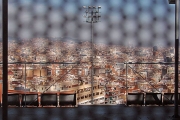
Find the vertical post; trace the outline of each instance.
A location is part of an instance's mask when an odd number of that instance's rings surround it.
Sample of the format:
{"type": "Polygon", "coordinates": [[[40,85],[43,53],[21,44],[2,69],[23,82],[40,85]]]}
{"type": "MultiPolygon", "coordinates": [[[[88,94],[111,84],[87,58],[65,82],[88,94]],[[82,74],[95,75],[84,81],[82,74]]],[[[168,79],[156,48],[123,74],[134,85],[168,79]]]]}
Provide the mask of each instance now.
{"type": "Polygon", "coordinates": [[[25,69],[25,72],[24,70],[25,73],[24,72],[25,83],[25,90],[26,88],[26,61],[25,63],[25,67],[24,65],[25,69]]]}
{"type": "Polygon", "coordinates": [[[127,99],[128,93],[127,82],[128,77],[127,79],[128,70],[127,66],[128,68],[127,64],[129,63],[126,63],[126,106],[127,104],[127,99]]]}
{"type": "MultiPolygon", "coordinates": [[[[94,49],[93,49],[93,20],[91,21],[91,50],[92,50],[92,53],[91,53],[91,104],[93,104],[93,86],[94,86],[94,65],[93,64],[94,49]]],[[[90,14],[93,15],[93,13],[90,14]]],[[[92,19],[93,19],[93,18],[92,19]]]]}
{"type": "Polygon", "coordinates": [[[3,45],[2,43],[3,47],[2,45],[3,51],[3,98],[2,103],[3,101],[2,106],[3,104],[2,116],[2,120],[8,120],[8,106],[7,101],[8,101],[7,97],[8,93],[7,95],[8,89],[8,0],[2,0],[2,39],[3,45]]]}
{"type": "MultiPolygon", "coordinates": [[[[25,64],[25,71],[24,76],[25,74],[24,78],[25,76],[25,90],[26,88],[26,61],[25,64]]],[[[25,93],[25,105],[27,108],[26,103],[26,90],[25,93]]]]}
{"type": "Polygon", "coordinates": [[[174,104],[175,108],[174,106],[174,116],[172,117],[177,118],[179,117],[178,112],[178,75],[179,75],[178,71],[179,55],[179,0],[176,0],[175,3],[175,84],[174,89],[175,87],[174,93],[175,97],[174,104]]]}

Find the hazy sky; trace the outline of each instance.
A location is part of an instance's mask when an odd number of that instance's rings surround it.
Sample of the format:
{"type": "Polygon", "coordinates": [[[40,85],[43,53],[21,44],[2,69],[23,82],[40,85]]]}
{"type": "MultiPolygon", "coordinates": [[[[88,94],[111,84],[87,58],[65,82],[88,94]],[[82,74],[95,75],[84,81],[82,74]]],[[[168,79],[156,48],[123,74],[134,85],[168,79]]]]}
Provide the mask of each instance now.
{"type": "Polygon", "coordinates": [[[65,37],[72,40],[79,41],[90,41],[91,37],[91,27],[89,23],[83,22],[86,20],[83,16],[85,10],[81,7],[85,5],[89,6],[93,5],[102,7],[101,12],[101,22],[94,24],[94,42],[99,43],[127,45],[149,46],[160,45],[164,46],[169,45],[174,46],[175,22],[175,5],[168,4],[168,0],[9,0],[9,22],[8,20],[9,28],[9,37],[16,38],[26,39],[30,39],[36,37],[51,37],[56,38],[65,37]]]}

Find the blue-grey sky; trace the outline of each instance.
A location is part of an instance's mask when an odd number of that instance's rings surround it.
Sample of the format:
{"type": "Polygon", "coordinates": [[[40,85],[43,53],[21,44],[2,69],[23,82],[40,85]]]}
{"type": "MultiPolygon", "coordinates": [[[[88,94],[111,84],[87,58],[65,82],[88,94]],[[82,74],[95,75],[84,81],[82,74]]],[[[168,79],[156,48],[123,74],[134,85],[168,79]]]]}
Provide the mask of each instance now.
{"type": "Polygon", "coordinates": [[[16,38],[26,39],[30,39],[35,37],[39,37],[66,38],[76,41],[91,41],[91,27],[89,23],[83,22],[86,20],[83,16],[85,10],[81,6],[89,6],[93,5],[97,6],[101,6],[101,21],[94,24],[94,41],[97,43],[115,44],[126,45],[149,46],[160,45],[165,46],[169,45],[174,46],[175,22],[175,5],[168,4],[168,0],[9,0],[9,37],[16,38]]]}

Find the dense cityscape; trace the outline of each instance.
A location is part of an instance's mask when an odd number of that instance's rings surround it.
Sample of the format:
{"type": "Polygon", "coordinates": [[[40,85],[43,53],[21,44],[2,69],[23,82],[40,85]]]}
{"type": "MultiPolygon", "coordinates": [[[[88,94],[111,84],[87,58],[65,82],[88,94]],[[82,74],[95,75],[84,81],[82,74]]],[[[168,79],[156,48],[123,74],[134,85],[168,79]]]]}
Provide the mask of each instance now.
{"type": "MultiPolygon", "coordinates": [[[[84,42],[62,41],[59,39],[35,38],[35,39],[18,41],[12,40],[9,41],[8,58],[9,63],[8,74],[8,90],[14,90],[22,88],[27,90],[36,92],[57,91],[62,91],[75,90],[77,93],[77,100],[78,104],[90,104],[93,98],[93,104],[124,104],[126,101],[126,94],[132,92],[147,92],[170,93],[174,92],[174,65],[172,64],[174,61],[174,47],[163,47],[159,46],[145,47],[123,46],[117,45],[95,44],[92,47],[90,42],[84,42]]],[[[2,63],[2,54],[0,54],[0,60],[2,63]]],[[[0,73],[2,78],[2,69],[0,73]]],[[[2,52],[2,47],[0,51],[2,52]]]]}

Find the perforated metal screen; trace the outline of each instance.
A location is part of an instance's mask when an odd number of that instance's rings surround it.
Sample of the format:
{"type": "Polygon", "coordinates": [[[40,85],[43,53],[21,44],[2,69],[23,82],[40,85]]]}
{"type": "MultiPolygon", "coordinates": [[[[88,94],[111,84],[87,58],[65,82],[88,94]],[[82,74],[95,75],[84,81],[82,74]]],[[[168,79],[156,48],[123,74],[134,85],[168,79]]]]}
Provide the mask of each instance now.
{"type": "Polygon", "coordinates": [[[162,0],[101,0],[46,0],[48,1],[40,0],[9,0],[9,37],[11,38],[30,39],[36,37],[45,37],[56,38],[67,37],[76,41],[90,41],[90,24],[86,23],[83,17],[84,11],[82,7],[84,5],[88,6],[89,5],[102,6],[101,13],[101,22],[96,24],[94,28],[95,29],[94,34],[95,43],[118,44],[123,45],[148,46],[160,45],[164,46],[169,45],[174,45],[174,5],[169,5],[167,0],[162,0]]]}
{"type": "Polygon", "coordinates": [[[9,65],[9,83],[15,83],[15,85],[9,84],[9,89],[19,85],[24,86],[32,91],[36,91],[40,88],[42,92],[48,88],[56,91],[74,89],[73,86],[84,85],[88,88],[83,87],[77,91],[79,95],[77,99],[80,104],[80,100],[90,98],[86,101],[83,101],[82,104],[89,104],[93,101],[96,104],[120,104],[125,103],[127,92],[157,91],[170,90],[167,92],[173,92],[173,78],[172,76],[173,66],[157,65],[123,64],[129,62],[173,62],[174,58],[174,52],[175,14],[174,5],[169,5],[167,0],[9,0],[8,9],[8,27],[9,41],[8,58],[9,62],[19,62],[19,64],[9,65]],[[94,51],[91,47],[91,24],[86,22],[86,18],[83,17],[85,11],[82,6],[101,6],[100,13],[101,17],[99,22],[94,24],[93,28],[94,32],[93,35],[94,51]],[[34,70],[38,74],[33,74],[28,78],[25,73],[26,68],[29,74],[34,70]],[[81,63],[77,65],[63,64],[63,62],[77,62],[81,63]],[[47,69],[48,76],[45,74],[41,77],[41,71],[47,71],[42,69],[47,69]],[[157,88],[151,86],[147,79],[154,84],[158,84],[157,88]],[[169,88],[162,88],[163,83],[167,83],[169,88]],[[56,80],[60,78],[60,77],[64,79],[58,80],[65,83],[58,83],[56,80]],[[32,62],[32,65],[25,65],[26,62],[32,62]],[[89,93],[85,95],[80,93],[82,92],[89,93]],[[166,69],[164,74],[161,70],[166,69]],[[72,68],[72,72],[67,70],[72,68]],[[94,82],[95,86],[92,85],[92,81],[94,82]],[[42,61],[43,65],[38,63],[42,61]],[[91,71],[92,66],[95,68],[91,71]],[[17,72],[13,72],[15,68],[17,72]],[[97,97],[101,95],[101,99],[97,97]],[[128,91],[129,88],[133,90],[128,91]]]}

